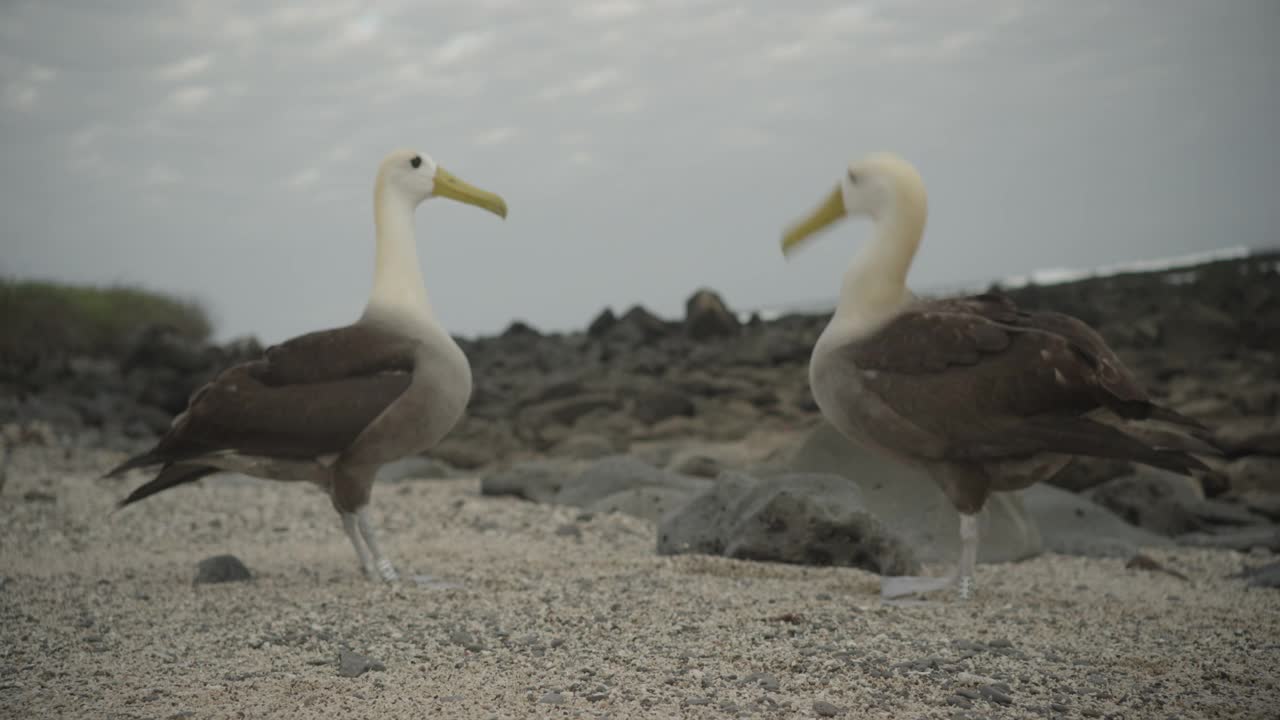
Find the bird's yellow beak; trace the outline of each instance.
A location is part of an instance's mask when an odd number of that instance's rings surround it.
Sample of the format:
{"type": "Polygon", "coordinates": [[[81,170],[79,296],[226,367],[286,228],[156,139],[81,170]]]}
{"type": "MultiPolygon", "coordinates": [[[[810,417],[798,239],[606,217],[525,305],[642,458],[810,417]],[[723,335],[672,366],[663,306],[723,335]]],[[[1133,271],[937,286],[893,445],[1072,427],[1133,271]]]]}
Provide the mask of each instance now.
{"type": "Polygon", "coordinates": [[[821,204],[805,218],[795,224],[785,232],[781,244],[784,256],[788,255],[797,247],[810,237],[846,215],[841,186],[837,186],[821,204]]]}
{"type": "Polygon", "coordinates": [[[453,175],[441,167],[437,167],[434,177],[434,195],[446,198],[485,209],[505,219],[507,215],[507,206],[505,200],[498,195],[475,187],[453,175]]]}

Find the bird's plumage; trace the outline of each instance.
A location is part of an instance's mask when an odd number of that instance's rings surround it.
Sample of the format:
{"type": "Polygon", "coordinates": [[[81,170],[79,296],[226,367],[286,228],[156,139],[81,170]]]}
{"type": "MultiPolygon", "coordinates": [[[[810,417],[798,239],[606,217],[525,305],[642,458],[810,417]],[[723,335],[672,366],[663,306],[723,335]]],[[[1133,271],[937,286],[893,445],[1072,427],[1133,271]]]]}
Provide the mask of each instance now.
{"type": "MultiPolygon", "coordinates": [[[[169,430],[151,450],[114,468],[107,476],[116,476],[132,468],[163,464],[154,492],[199,478],[190,477],[179,482],[163,475],[174,466],[238,469],[240,458],[267,458],[302,461],[337,455],[351,446],[360,434],[410,386],[420,343],[410,337],[387,330],[371,322],[360,322],[343,327],[309,333],[268,348],[262,358],[230,367],[193,393],[185,411],[176,417],[169,430]]],[[[124,505],[153,493],[127,497],[124,505]]]]}
{"type": "Polygon", "coordinates": [[[961,592],[967,594],[978,540],[973,516],[981,510],[990,492],[1021,489],[1055,474],[1075,455],[1127,460],[1185,474],[1209,469],[1193,453],[1213,450],[1196,421],[1154,403],[1102,337],[1084,322],[1063,313],[1024,310],[1000,293],[920,301],[904,285],[924,230],[928,200],[919,174],[900,157],[881,153],[854,164],[825,201],[783,235],[782,247],[786,253],[849,213],[873,217],[875,236],[855,257],[842,282],[840,303],[814,348],[810,364],[810,386],[823,415],[848,438],[929,471],[962,516],[961,592]],[[1137,425],[1152,421],[1169,429],[1140,429],[1137,425]]]}

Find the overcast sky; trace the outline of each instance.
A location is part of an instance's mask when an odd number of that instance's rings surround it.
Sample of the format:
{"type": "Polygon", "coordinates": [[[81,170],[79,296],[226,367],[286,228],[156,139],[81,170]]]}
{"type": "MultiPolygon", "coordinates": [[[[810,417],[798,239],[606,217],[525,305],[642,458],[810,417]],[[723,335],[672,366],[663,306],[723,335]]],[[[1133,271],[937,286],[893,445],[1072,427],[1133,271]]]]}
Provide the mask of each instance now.
{"type": "Polygon", "coordinates": [[[98,283],[133,283],[195,297],[210,306],[221,337],[253,332],[266,341],[355,319],[372,282],[372,176],[383,154],[402,145],[422,150],[459,176],[508,199],[509,220],[445,201],[430,201],[418,211],[419,246],[430,295],[445,324],[462,335],[499,330],[516,317],[548,330],[581,327],[606,304],[621,310],[636,302],[673,316],[694,288],[711,285],[739,308],[810,302],[833,296],[848,256],[868,232],[865,224],[849,223],[784,262],[779,232],[829,191],[849,161],[870,151],[895,150],[917,164],[929,188],[932,216],[910,282],[924,288],[1062,266],[1084,266],[1232,246],[1280,245],[1280,3],[1276,0],[1007,0],[837,2],[694,0],[339,0],[179,2],[6,0],[0,7],[0,273],[98,283]]]}

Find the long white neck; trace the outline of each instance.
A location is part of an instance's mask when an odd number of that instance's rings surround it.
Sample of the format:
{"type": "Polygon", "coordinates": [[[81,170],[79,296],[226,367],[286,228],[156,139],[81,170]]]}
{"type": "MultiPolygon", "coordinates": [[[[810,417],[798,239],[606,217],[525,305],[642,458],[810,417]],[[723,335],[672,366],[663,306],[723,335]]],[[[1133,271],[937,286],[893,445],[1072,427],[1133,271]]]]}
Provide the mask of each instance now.
{"type": "Polygon", "coordinates": [[[874,228],[872,240],[856,253],[842,280],[840,296],[832,324],[840,323],[870,330],[892,317],[913,297],[906,286],[906,277],[923,234],[927,212],[927,204],[923,191],[915,188],[899,188],[893,194],[890,202],[882,212],[873,215],[874,228]]]}
{"type": "Polygon", "coordinates": [[[431,321],[434,325],[434,315],[425,288],[416,249],[414,226],[414,205],[396,193],[387,191],[380,181],[375,188],[374,207],[376,235],[375,269],[373,286],[365,313],[375,312],[403,315],[410,319],[431,321]]]}

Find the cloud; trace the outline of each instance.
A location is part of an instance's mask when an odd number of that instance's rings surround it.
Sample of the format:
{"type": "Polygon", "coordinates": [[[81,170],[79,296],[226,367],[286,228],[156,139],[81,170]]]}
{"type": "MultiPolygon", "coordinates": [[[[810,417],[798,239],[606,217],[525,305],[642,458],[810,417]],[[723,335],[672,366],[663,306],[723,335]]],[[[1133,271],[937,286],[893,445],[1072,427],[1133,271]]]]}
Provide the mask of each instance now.
{"type": "Polygon", "coordinates": [[[286,188],[297,191],[301,191],[309,189],[315,186],[321,178],[320,169],[312,167],[302,169],[285,179],[283,183],[286,188]]]}
{"type": "Polygon", "coordinates": [[[169,186],[182,182],[183,176],[171,168],[163,164],[154,164],[144,174],[142,180],[143,185],[150,187],[156,187],[169,186]]]}
{"type": "Polygon", "coordinates": [[[522,133],[519,129],[511,127],[496,127],[480,132],[473,136],[473,143],[479,146],[496,146],[504,144],[520,136],[522,133]]]}
{"type": "Polygon", "coordinates": [[[617,21],[632,17],[640,12],[641,8],[639,4],[630,0],[600,0],[575,7],[572,12],[575,17],[595,21],[617,21]]]}
{"type": "Polygon", "coordinates": [[[569,96],[578,97],[594,94],[618,84],[622,76],[616,68],[606,67],[583,74],[570,82],[546,88],[538,95],[543,100],[554,100],[569,96]]]}
{"type": "Polygon", "coordinates": [[[604,104],[599,108],[600,112],[608,114],[619,114],[624,115],[637,113],[645,108],[648,102],[644,93],[634,89],[625,92],[622,96],[604,104]]]}
{"type": "Polygon", "coordinates": [[[453,35],[442,44],[436,48],[432,55],[433,62],[439,66],[450,66],[476,57],[493,46],[497,35],[491,31],[465,31],[453,35]]]}
{"type": "Polygon", "coordinates": [[[52,68],[40,65],[32,65],[17,77],[5,82],[3,90],[4,105],[12,109],[25,112],[29,112],[35,109],[47,86],[57,78],[58,72],[52,68]]]}
{"type": "Polygon", "coordinates": [[[770,135],[756,128],[742,127],[733,127],[722,131],[717,137],[717,141],[720,145],[732,149],[750,149],[762,147],[770,143],[771,139],[770,135]]]}
{"type": "Polygon", "coordinates": [[[175,89],[168,98],[172,106],[179,110],[186,111],[192,111],[206,104],[213,97],[213,91],[210,87],[201,85],[190,85],[175,89]]]}
{"type": "Polygon", "coordinates": [[[165,80],[185,80],[203,73],[209,69],[213,62],[213,54],[203,54],[188,57],[173,63],[163,66],[156,71],[158,76],[165,80]]]}

